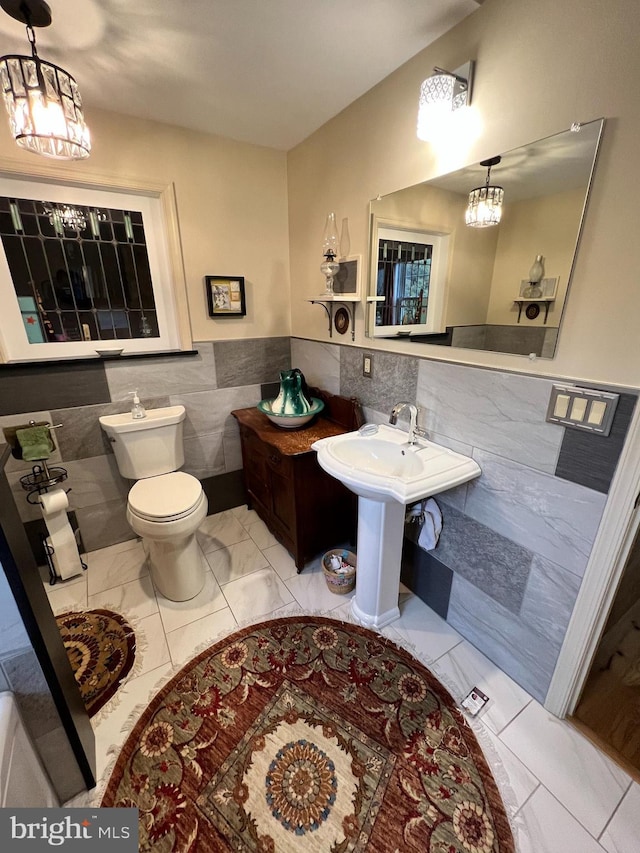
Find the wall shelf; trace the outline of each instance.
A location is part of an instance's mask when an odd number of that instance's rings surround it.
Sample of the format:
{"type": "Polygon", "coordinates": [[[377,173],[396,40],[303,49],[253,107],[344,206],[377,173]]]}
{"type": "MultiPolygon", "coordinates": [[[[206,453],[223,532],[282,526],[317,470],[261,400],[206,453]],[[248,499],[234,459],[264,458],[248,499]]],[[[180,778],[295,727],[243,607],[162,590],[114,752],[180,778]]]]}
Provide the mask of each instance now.
{"type": "Polygon", "coordinates": [[[520,323],[523,305],[536,304],[543,303],[545,307],[544,324],[548,323],[547,322],[550,304],[555,302],[555,298],[543,297],[524,298],[520,297],[513,300],[518,306],[518,317],[517,322],[520,323]]]}
{"type": "Polygon", "coordinates": [[[355,304],[360,298],[345,298],[341,293],[333,297],[322,295],[316,298],[306,300],[311,304],[318,304],[322,306],[326,312],[329,323],[328,329],[330,339],[333,335],[335,311],[335,306],[343,306],[348,313],[351,326],[351,335],[352,341],[355,341],[355,304]]]}

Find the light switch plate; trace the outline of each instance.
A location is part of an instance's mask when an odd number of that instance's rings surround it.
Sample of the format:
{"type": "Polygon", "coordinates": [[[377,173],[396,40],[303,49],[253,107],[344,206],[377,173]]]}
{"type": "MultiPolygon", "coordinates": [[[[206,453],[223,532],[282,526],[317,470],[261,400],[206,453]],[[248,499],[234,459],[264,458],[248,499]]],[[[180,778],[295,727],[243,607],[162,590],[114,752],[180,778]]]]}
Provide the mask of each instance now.
{"type": "Polygon", "coordinates": [[[571,385],[554,384],[546,416],[546,421],[606,436],[610,433],[614,415],[619,399],[619,394],[571,385]]]}
{"type": "Polygon", "coordinates": [[[364,377],[371,378],[372,376],[373,361],[373,357],[371,354],[363,353],[362,372],[364,377]]]}

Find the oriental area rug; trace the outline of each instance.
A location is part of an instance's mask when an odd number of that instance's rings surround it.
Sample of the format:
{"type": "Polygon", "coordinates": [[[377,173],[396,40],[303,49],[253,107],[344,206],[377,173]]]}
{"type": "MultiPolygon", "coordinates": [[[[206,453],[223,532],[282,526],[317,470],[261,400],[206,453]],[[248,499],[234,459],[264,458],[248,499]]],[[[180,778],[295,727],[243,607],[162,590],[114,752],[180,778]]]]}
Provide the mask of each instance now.
{"type": "Polygon", "coordinates": [[[135,660],[136,641],[133,629],[121,615],[109,610],[91,610],[83,612],[67,612],[55,618],[87,711],[90,717],[94,716],[116,692],[119,686],[131,670],[135,660]]]}
{"type": "Polygon", "coordinates": [[[414,850],[423,853],[515,853],[513,838],[497,788],[475,737],[449,694],[422,664],[387,640],[364,628],[320,617],[288,617],[242,629],[198,655],[164,686],[141,716],[118,757],[101,804],[105,807],[138,807],[141,851],[252,851],[272,853],[291,851],[396,853],[414,850]]]}

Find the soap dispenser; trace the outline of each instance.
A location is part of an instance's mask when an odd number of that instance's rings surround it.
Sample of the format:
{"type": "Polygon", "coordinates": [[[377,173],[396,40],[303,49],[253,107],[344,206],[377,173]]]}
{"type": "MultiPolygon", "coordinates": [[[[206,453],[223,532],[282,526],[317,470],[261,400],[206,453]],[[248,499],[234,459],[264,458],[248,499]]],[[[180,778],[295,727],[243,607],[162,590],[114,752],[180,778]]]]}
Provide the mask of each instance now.
{"type": "Polygon", "coordinates": [[[141,419],[146,417],[146,412],[143,406],[140,401],[138,394],[138,390],[137,389],[129,394],[133,396],[133,402],[131,410],[131,415],[133,419],[141,419]]]}

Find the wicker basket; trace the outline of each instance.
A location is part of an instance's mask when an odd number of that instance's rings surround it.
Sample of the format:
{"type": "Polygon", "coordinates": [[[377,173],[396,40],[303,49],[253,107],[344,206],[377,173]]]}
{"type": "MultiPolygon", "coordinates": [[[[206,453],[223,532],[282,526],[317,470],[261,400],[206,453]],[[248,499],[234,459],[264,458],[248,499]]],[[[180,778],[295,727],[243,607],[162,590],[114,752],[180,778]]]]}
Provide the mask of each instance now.
{"type": "Polygon", "coordinates": [[[352,592],[355,586],[356,578],[356,555],[349,551],[342,549],[333,549],[324,554],[322,561],[322,566],[326,582],[329,590],[334,593],[340,595],[344,595],[352,592]],[[344,562],[348,564],[352,567],[350,571],[342,572],[334,571],[330,566],[330,559],[333,555],[337,555],[344,562]]]}

